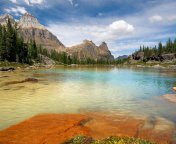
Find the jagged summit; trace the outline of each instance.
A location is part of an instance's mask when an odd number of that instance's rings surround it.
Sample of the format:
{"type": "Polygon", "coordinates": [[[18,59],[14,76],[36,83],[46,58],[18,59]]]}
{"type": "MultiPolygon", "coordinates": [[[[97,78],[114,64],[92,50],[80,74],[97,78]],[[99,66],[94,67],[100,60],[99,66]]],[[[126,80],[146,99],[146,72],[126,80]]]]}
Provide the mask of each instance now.
{"type": "Polygon", "coordinates": [[[111,61],[115,60],[114,59],[114,57],[113,57],[108,49],[108,47],[106,43],[104,41],[99,47],[95,45],[92,41],[88,40],[84,40],[83,43],[69,48],[67,48],[67,52],[71,57],[75,56],[80,60],[86,60],[88,58],[94,59],[95,60],[103,58],[103,59],[107,59],[111,61]]]}
{"type": "Polygon", "coordinates": [[[32,14],[28,13],[26,13],[21,17],[26,16],[34,17],[35,18],[32,14]]]}
{"type": "Polygon", "coordinates": [[[8,14],[3,15],[5,16],[0,16],[0,24],[3,25],[7,25],[7,22],[9,18],[11,22],[13,25],[15,23],[15,19],[10,15],[8,14]]]}
{"type": "Polygon", "coordinates": [[[94,44],[93,42],[86,39],[82,42],[85,44],[87,43],[94,44]]]}
{"type": "Polygon", "coordinates": [[[45,30],[46,28],[38,22],[38,21],[33,15],[29,13],[25,13],[21,18],[18,24],[21,28],[34,28],[41,29],[45,30]]]}

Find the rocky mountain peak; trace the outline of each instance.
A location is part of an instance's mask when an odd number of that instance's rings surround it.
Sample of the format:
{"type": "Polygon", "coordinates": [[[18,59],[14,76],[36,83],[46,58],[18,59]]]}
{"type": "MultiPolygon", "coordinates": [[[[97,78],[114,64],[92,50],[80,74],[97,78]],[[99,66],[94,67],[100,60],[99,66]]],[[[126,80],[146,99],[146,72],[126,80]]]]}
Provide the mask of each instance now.
{"type": "Polygon", "coordinates": [[[88,40],[84,40],[83,43],[84,44],[95,44],[93,42],[88,40]]]}
{"type": "Polygon", "coordinates": [[[108,47],[106,43],[104,42],[103,41],[99,47],[108,49],[108,47]]]}
{"type": "Polygon", "coordinates": [[[26,16],[35,18],[32,14],[28,13],[26,13],[21,17],[26,16]]]}
{"type": "Polygon", "coordinates": [[[9,18],[11,22],[13,25],[15,22],[14,18],[10,15],[8,14],[3,15],[5,16],[0,16],[0,24],[3,25],[7,25],[7,22],[9,18]]]}
{"type": "Polygon", "coordinates": [[[25,13],[21,18],[18,24],[21,28],[35,28],[45,30],[46,28],[38,22],[38,21],[33,15],[29,13],[25,13]]]}

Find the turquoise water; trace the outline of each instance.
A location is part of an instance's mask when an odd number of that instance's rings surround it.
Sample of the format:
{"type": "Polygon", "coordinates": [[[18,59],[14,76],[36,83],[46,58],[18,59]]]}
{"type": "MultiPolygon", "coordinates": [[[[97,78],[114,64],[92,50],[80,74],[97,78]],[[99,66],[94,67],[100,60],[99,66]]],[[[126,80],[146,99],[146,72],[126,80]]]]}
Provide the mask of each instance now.
{"type": "MultiPolygon", "coordinates": [[[[132,113],[136,113],[144,115],[156,116],[163,117],[176,123],[176,104],[167,101],[161,98],[162,95],[167,94],[173,94],[172,87],[174,87],[174,82],[176,82],[176,71],[172,70],[145,69],[141,68],[125,67],[118,68],[116,67],[86,67],[76,68],[62,67],[60,68],[46,69],[22,71],[9,74],[9,78],[5,79],[0,79],[0,83],[2,84],[8,81],[15,81],[17,78],[22,80],[31,77],[39,79],[38,83],[26,83],[4,86],[0,87],[1,96],[0,97],[0,129],[4,129],[25,119],[40,113],[78,113],[83,110],[100,111],[108,110],[111,111],[127,111],[132,113]],[[36,77],[35,74],[46,74],[49,76],[41,77],[36,77]]],[[[4,73],[0,73],[0,75],[4,75],[4,73]]]]}

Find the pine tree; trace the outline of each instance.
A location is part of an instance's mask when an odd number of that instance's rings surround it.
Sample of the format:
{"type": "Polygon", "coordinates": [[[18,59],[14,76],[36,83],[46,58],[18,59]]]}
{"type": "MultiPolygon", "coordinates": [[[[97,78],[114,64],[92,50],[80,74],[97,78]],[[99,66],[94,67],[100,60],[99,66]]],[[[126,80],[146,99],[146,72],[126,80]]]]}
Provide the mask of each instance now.
{"type": "Polygon", "coordinates": [[[32,44],[33,50],[33,56],[32,56],[34,60],[37,60],[38,56],[37,52],[37,48],[35,40],[34,39],[32,44]]]}
{"type": "Polygon", "coordinates": [[[142,48],[140,44],[140,52],[142,52],[142,48]]]}
{"type": "Polygon", "coordinates": [[[1,57],[2,45],[2,27],[0,23],[0,62],[2,60],[1,57]]]}
{"type": "Polygon", "coordinates": [[[145,48],[143,44],[143,53],[145,50],[145,48]]]}
{"type": "Polygon", "coordinates": [[[2,33],[1,46],[1,60],[3,61],[8,59],[7,54],[7,49],[6,44],[7,34],[5,26],[4,25],[2,29],[2,33]]]}
{"type": "Polygon", "coordinates": [[[176,39],[174,40],[173,49],[175,50],[173,50],[175,54],[176,52],[176,39]]]}
{"type": "Polygon", "coordinates": [[[172,50],[173,45],[172,40],[169,38],[166,44],[166,52],[168,53],[172,53],[173,49],[172,50]]]}
{"type": "Polygon", "coordinates": [[[163,53],[163,49],[162,44],[160,41],[158,48],[158,53],[160,57],[163,53]]]}
{"type": "Polygon", "coordinates": [[[6,45],[7,43],[6,47],[7,45],[7,54],[8,60],[12,62],[13,60],[13,62],[16,61],[16,57],[15,44],[14,34],[14,30],[9,19],[8,18],[7,27],[7,40],[6,45]]]}

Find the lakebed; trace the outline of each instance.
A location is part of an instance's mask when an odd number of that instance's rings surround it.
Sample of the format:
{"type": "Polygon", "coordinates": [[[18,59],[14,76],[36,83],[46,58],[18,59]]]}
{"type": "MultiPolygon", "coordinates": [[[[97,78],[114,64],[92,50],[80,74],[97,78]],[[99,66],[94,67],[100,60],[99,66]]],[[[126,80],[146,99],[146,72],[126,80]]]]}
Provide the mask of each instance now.
{"type": "MultiPolygon", "coordinates": [[[[123,115],[123,120],[128,118],[131,119],[137,118],[137,123],[139,122],[138,119],[142,119],[145,124],[147,120],[151,123],[142,126],[154,128],[157,123],[158,119],[162,119],[162,123],[158,129],[166,128],[166,127],[173,130],[168,132],[170,136],[175,134],[176,112],[176,104],[163,99],[161,96],[165,94],[174,94],[171,88],[175,86],[176,78],[176,70],[158,69],[147,69],[131,67],[57,67],[49,69],[39,69],[35,70],[17,69],[13,72],[0,72],[0,76],[9,76],[0,78],[0,90],[1,94],[0,99],[0,124],[1,122],[0,129],[3,130],[24,120],[32,117],[38,114],[50,114],[71,113],[73,114],[86,113],[88,117],[93,117],[98,121],[103,118],[96,118],[102,116],[102,112],[108,113],[108,118],[110,115],[112,120],[106,121],[111,124],[114,121],[119,121],[119,117],[114,119],[114,116],[123,115]],[[11,83],[7,85],[8,82],[23,81],[28,78],[33,78],[39,80],[33,82],[11,83]],[[94,112],[96,112],[96,117],[94,113],[94,112]]],[[[95,125],[92,121],[91,123],[87,123],[88,126],[95,125]]],[[[101,124],[105,125],[105,122],[100,121],[99,129],[101,124]]],[[[101,138],[103,138],[95,132],[94,135],[101,138]]],[[[136,125],[137,128],[140,125],[136,125]]],[[[130,128],[134,130],[134,127],[130,128]]],[[[135,136],[134,132],[132,136],[135,136]]],[[[103,131],[108,131],[104,129],[103,131]]],[[[94,127],[91,131],[93,131],[94,127]]]]}

